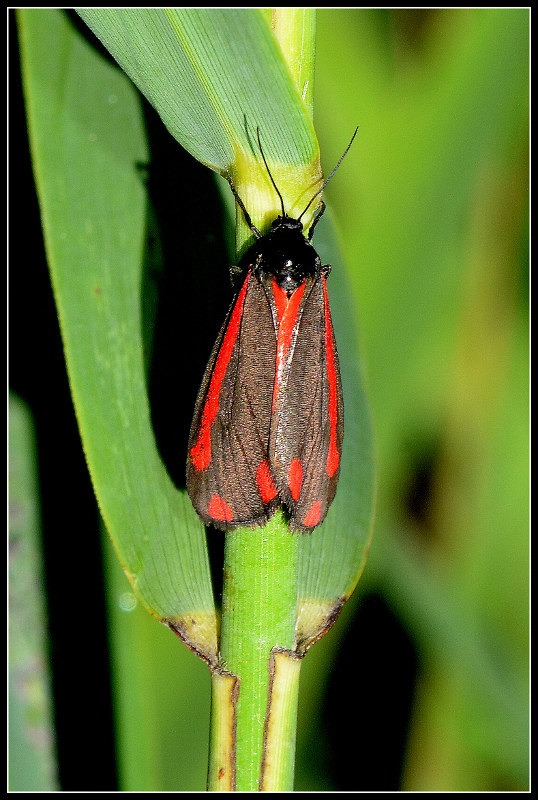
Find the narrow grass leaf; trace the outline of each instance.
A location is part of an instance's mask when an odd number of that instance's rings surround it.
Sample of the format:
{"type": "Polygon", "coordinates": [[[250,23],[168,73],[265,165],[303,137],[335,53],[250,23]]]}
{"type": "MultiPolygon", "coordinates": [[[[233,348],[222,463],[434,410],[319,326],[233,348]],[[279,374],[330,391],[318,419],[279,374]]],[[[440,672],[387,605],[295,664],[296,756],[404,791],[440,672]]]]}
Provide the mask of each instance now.
{"type": "Polygon", "coordinates": [[[138,164],[147,162],[147,153],[139,100],[125,77],[88,46],[61,11],[24,10],[19,15],[24,82],[33,159],[48,256],[74,402],[83,443],[99,505],[125,571],[146,608],[159,619],[196,620],[202,634],[190,631],[198,649],[213,658],[216,644],[215,616],[204,532],[184,492],[179,492],[168,477],[154,440],[148,402],[141,329],[141,296],[145,227],[145,192],[138,164]]]}

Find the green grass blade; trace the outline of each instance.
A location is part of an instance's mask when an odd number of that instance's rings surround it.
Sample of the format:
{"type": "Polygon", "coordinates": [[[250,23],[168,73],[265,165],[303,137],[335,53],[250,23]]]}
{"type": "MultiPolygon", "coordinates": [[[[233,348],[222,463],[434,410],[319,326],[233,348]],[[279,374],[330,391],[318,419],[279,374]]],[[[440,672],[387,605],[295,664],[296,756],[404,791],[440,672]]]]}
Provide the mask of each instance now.
{"type": "MultiPolygon", "coordinates": [[[[294,80],[302,80],[303,72],[296,66],[290,72],[268,22],[267,14],[258,9],[83,9],[80,14],[155,108],[174,137],[196,158],[222,175],[231,177],[255,224],[261,229],[267,228],[280,210],[280,203],[260,157],[256,133],[259,128],[265,154],[284,199],[288,213],[299,215],[320,183],[321,175],[319,148],[309,113],[294,80]]],[[[242,214],[238,214],[237,249],[253,237],[242,214]]],[[[313,13],[301,16],[305,42],[311,42],[313,13]]],[[[282,28],[290,14],[276,14],[282,28]]],[[[307,226],[315,210],[313,206],[303,218],[307,226]]],[[[311,95],[305,80],[306,101],[311,108],[311,95]]]]}
{"type": "Polygon", "coordinates": [[[280,50],[260,9],[196,9],[79,9],[80,14],[155,108],[172,134],[194,157],[222,174],[230,172],[242,158],[258,158],[255,136],[256,125],[262,126],[264,139],[271,156],[289,164],[309,164],[317,156],[317,146],[309,118],[289,75],[280,50]]]}
{"type": "Polygon", "coordinates": [[[43,582],[42,551],[40,538],[37,463],[32,416],[24,404],[16,395],[10,395],[9,400],[9,791],[57,791],[51,691],[46,636],[47,624],[43,582]]]}
{"type": "Polygon", "coordinates": [[[188,633],[206,654],[215,652],[216,635],[212,593],[204,533],[185,492],[178,492],[168,476],[157,450],[151,425],[143,356],[141,292],[145,229],[145,191],[137,165],[148,160],[139,102],[127,80],[90,48],[60,11],[21,11],[20,24],[24,81],[34,165],[48,255],[73,397],[85,451],[99,504],[123,566],[144,605],[159,619],[191,619],[194,613],[201,633],[188,633]]]}

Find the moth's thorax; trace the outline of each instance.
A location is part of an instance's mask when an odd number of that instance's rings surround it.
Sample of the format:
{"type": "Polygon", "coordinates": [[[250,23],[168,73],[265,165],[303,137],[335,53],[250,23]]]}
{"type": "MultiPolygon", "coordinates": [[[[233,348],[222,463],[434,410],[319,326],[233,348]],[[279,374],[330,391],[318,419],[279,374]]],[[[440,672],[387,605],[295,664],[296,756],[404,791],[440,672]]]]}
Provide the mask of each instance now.
{"type": "Polygon", "coordinates": [[[286,216],[277,218],[272,224],[271,230],[254,245],[255,257],[255,267],[261,275],[274,277],[278,285],[290,295],[309,275],[313,277],[320,273],[321,261],[314,247],[304,236],[302,222],[286,216]]]}

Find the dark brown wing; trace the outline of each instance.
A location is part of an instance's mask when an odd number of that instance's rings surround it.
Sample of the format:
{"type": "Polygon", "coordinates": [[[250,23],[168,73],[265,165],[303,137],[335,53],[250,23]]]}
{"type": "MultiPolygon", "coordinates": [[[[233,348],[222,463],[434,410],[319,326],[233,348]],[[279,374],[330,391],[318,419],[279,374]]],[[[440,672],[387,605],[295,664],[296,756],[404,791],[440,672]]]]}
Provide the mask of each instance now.
{"type": "Polygon", "coordinates": [[[281,499],[290,511],[290,523],[293,528],[308,532],[322,522],[336,493],[343,440],[343,400],[336,345],[328,303],[325,276],[322,274],[311,282],[305,280],[305,292],[295,323],[293,351],[275,396],[269,452],[281,499]]]}
{"type": "Polygon", "coordinates": [[[194,507],[203,519],[221,529],[229,529],[244,525],[259,525],[264,523],[279,503],[272,473],[267,459],[276,356],[276,337],[271,310],[264,290],[257,276],[249,271],[217,340],[198,396],[190,434],[187,464],[187,489],[194,507]]]}

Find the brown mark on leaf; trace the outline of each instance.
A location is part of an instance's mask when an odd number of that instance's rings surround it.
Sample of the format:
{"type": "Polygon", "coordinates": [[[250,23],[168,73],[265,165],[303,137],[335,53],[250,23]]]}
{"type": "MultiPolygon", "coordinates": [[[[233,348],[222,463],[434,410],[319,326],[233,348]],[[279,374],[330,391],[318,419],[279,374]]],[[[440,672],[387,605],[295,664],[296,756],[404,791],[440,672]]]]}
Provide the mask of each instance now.
{"type": "Polygon", "coordinates": [[[330,629],[336,621],[341,612],[344,605],[348,598],[344,597],[335,601],[330,611],[321,618],[316,626],[307,630],[300,630],[299,627],[296,631],[295,654],[299,657],[303,657],[313,644],[320,640],[330,629]]]}
{"type": "Polygon", "coordinates": [[[186,645],[190,650],[207,663],[210,669],[212,670],[218,667],[218,655],[215,648],[206,637],[197,635],[198,633],[196,619],[180,618],[164,618],[161,622],[171,629],[186,645]]]}

